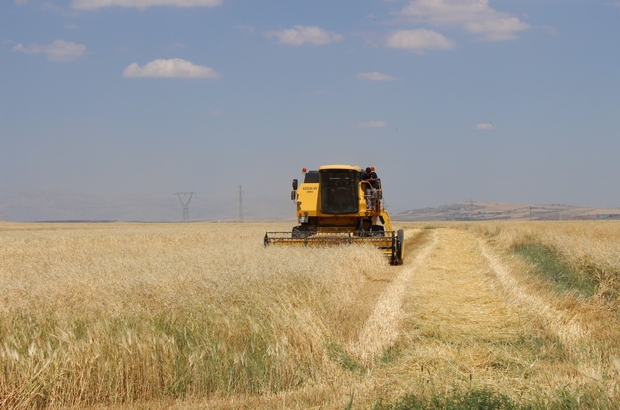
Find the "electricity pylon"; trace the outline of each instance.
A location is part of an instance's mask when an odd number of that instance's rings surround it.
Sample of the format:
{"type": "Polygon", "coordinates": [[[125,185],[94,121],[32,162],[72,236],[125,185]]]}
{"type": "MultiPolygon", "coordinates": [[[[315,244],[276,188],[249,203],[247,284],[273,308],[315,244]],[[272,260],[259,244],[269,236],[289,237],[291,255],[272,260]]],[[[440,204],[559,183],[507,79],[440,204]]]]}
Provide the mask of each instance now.
{"type": "Polygon", "coordinates": [[[183,222],[188,222],[189,220],[189,214],[188,207],[193,195],[196,193],[192,192],[178,192],[173,195],[177,195],[183,208],[183,222]],[[184,200],[189,194],[189,198],[185,202],[184,200]]]}
{"type": "Polygon", "coordinates": [[[238,186],[239,204],[239,221],[242,222],[243,222],[243,207],[242,190],[242,186],[240,185],[238,186]]]}

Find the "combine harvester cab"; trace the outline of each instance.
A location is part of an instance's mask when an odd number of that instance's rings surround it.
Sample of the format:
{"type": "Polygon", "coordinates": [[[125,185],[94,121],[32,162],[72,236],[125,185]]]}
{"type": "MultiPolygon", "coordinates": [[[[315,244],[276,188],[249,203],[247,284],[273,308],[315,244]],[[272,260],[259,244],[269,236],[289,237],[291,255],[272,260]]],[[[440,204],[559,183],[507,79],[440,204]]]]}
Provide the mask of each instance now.
{"type": "Polygon", "coordinates": [[[399,265],[403,263],[404,245],[403,229],[394,232],[389,214],[383,207],[381,181],[375,179],[375,188],[368,190],[369,182],[362,180],[362,171],[360,167],[347,165],[330,165],[321,167],[316,171],[308,171],[303,167],[304,181],[300,185],[295,178],[292,184],[291,199],[296,203],[299,225],[292,228],[292,232],[266,232],[264,239],[264,245],[289,246],[317,246],[321,247],[345,245],[361,245],[370,244],[381,250],[388,258],[391,265],[399,265]]]}

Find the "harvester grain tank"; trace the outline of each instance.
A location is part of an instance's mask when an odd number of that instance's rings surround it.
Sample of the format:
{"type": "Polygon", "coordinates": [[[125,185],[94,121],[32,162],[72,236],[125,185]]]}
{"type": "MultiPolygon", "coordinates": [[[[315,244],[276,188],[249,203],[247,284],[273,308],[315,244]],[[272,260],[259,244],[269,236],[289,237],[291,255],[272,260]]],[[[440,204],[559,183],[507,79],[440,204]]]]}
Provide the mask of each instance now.
{"type": "Polygon", "coordinates": [[[264,245],[291,246],[334,246],[350,244],[364,245],[369,244],[381,250],[388,258],[391,265],[399,265],[403,263],[404,245],[403,229],[394,232],[389,214],[382,204],[383,195],[380,178],[371,183],[361,178],[363,174],[360,167],[348,165],[327,165],[315,170],[308,171],[303,167],[304,180],[300,185],[295,178],[292,184],[291,198],[296,204],[296,213],[299,225],[293,227],[291,232],[266,232],[264,239],[264,245]]]}

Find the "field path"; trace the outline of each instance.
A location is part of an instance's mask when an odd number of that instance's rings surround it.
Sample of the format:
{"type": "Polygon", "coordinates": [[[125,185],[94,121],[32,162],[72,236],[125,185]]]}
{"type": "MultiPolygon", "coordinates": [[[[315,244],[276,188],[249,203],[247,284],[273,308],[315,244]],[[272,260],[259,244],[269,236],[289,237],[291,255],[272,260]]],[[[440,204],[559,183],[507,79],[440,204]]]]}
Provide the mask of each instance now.
{"type": "Polygon", "coordinates": [[[396,278],[389,284],[375,305],[372,312],[361,331],[357,342],[350,348],[364,361],[371,358],[393,343],[399,335],[399,324],[403,314],[401,307],[404,294],[411,276],[426,263],[426,259],[436,246],[438,242],[438,236],[433,232],[429,241],[413,255],[408,255],[409,258],[414,257],[412,262],[407,261],[396,278]]]}
{"type": "Polygon", "coordinates": [[[411,276],[405,308],[409,315],[410,336],[423,340],[426,347],[440,348],[430,356],[441,356],[449,352],[442,350],[453,343],[459,346],[473,345],[485,351],[487,340],[489,344],[505,342],[516,337],[522,330],[520,323],[522,314],[517,306],[507,297],[487,256],[483,253],[480,242],[470,232],[454,229],[438,229],[436,233],[438,238],[438,243],[433,252],[423,265],[411,276]]]}
{"type": "MultiPolygon", "coordinates": [[[[466,231],[451,229],[435,229],[427,232],[424,244],[408,252],[402,271],[384,291],[359,334],[359,339],[352,348],[359,358],[366,361],[380,354],[402,336],[418,341],[415,348],[429,361],[443,360],[463,352],[463,347],[470,346],[470,367],[483,356],[483,362],[501,360],[488,352],[494,350],[486,344],[511,343],[525,331],[521,325],[522,311],[512,298],[506,298],[505,285],[511,285],[509,273],[502,267],[500,259],[487,247],[472,234],[466,231]],[[459,345],[460,353],[451,352],[451,344],[459,345]]],[[[472,373],[470,368],[464,373],[472,373]]]]}
{"type": "Polygon", "coordinates": [[[509,269],[502,263],[500,257],[492,251],[480,237],[479,244],[483,256],[487,259],[489,264],[502,287],[508,292],[513,300],[523,308],[533,315],[539,317],[546,323],[548,328],[552,329],[562,342],[568,345],[573,344],[584,338],[586,334],[580,322],[566,311],[561,311],[552,307],[553,306],[542,298],[527,292],[511,274],[509,269]]]}

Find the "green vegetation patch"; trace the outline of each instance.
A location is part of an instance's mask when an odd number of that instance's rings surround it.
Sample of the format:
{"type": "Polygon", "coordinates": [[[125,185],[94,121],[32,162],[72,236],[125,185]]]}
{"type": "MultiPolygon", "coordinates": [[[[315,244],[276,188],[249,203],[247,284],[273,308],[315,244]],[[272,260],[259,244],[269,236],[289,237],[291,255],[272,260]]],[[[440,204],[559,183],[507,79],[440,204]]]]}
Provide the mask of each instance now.
{"type": "Polygon", "coordinates": [[[455,390],[446,394],[438,394],[433,396],[427,397],[423,395],[408,395],[397,402],[392,404],[377,404],[374,408],[378,410],[440,410],[455,410],[466,409],[489,410],[528,409],[533,408],[516,402],[506,395],[489,389],[484,388],[482,389],[474,389],[466,391],[455,390]]]}
{"type": "Polygon", "coordinates": [[[446,393],[428,394],[408,394],[398,401],[391,403],[378,402],[373,406],[373,410],[511,410],[541,410],[556,409],[561,410],[602,409],[618,409],[618,405],[613,398],[607,396],[604,391],[600,391],[596,389],[590,389],[573,391],[566,389],[559,389],[549,396],[542,396],[516,399],[488,387],[465,390],[456,389],[446,393]]]}
{"type": "Polygon", "coordinates": [[[540,244],[533,243],[519,246],[513,249],[514,253],[522,256],[528,261],[537,267],[536,271],[543,279],[553,284],[557,293],[574,292],[581,296],[589,298],[595,294],[597,289],[597,284],[587,276],[571,268],[566,264],[562,262],[555,251],[548,247],[540,244]]]}
{"type": "Polygon", "coordinates": [[[390,347],[384,350],[380,362],[385,365],[388,365],[394,362],[401,354],[400,350],[397,348],[393,346],[390,347]]]}
{"type": "Polygon", "coordinates": [[[343,348],[338,344],[332,341],[327,343],[327,350],[329,358],[334,362],[339,364],[343,369],[356,373],[361,373],[365,368],[356,360],[343,348]]]}

